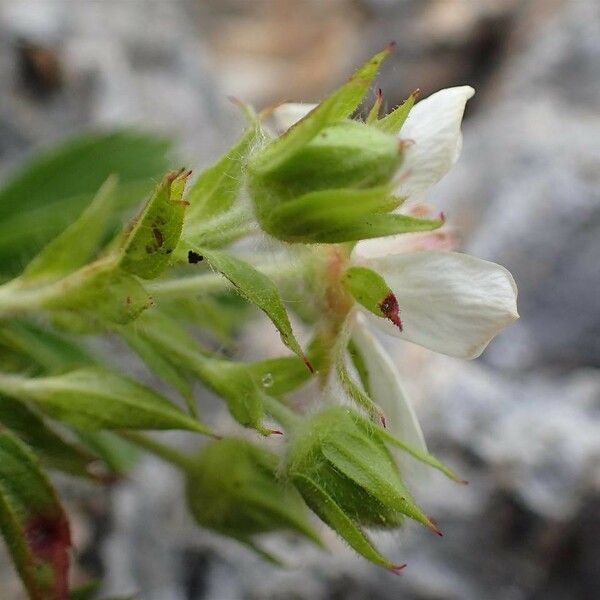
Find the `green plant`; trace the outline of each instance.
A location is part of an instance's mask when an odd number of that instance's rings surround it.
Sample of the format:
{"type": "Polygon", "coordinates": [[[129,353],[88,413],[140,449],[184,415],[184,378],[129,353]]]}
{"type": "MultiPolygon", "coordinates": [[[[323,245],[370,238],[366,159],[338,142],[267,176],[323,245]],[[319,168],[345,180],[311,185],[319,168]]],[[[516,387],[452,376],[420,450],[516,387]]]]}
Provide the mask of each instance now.
{"type": "Polygon", "coordinates": [[[126,210],[148,187],[148,181],[165,169],[165,142],[127,133],[86,138],[32,163],[0,191],[3,238],[0,248],[4,277],[0,297],[0,529],[31,599],[67,599],[70,538],[68,520],[45,470],[56,469],[101,483],[116,478],[129,464],[132,445],[155,454],[182,471],[190,511],[199,524],[245,543],[271,561],[280,561],[259,547],[262,533],[289,529],[321,545],[308,509],[368,560],[396,572],[403,567],[379,554],[364,528],[397,528],[409,517],[438,532],[408,490],[404,474],[418,464],[432,466],[458,482],[456,474],[428,452],[422,433],[390,358],[371,332],[370,327],[455,357],[476,358],[497,332],[517,318],[515,285],[509,273],[498,265],[449,251],[450,238],[442,217],[427,216],[417,198],[448,171],[459,156],[461,118],[472,88],[446,89],[415,105],[417,94],[380,119],[381,94],[365,119],[352,118],[390,49],[386,47],[318,106],[286,105],[258,115],[244,106],[249,125],[237,144],[189,185],[191,173],[181,168],[166,175],[135,217],[123,227],[126,210]],[[211,440],[197,454],[185,455],[138,430],[181,429],[214,439],[222,436],[199,418],[195,381],[222,398],[234,420],[254,435],[211,440]],[[237,360],[214,348],[232,348],[236,334],[252,316],[251,304],[268,317],[289,353],[253,362],[237,360]],[[174,392],[170,400],[122,372],[88,343],[99,335],[123,340],[174,392]],[[288,395],[313,380],[319,396],[307,413],[297,409],[288,395]],[[299,343],[287,312],[292,309],[303,331],[312,335],[308,344],[299,343]],[[283,432],[281,454],[266,449],[260,439],[283,432]],[[238,240],[262,235],[262,249],[250,253],[238,240]]]}

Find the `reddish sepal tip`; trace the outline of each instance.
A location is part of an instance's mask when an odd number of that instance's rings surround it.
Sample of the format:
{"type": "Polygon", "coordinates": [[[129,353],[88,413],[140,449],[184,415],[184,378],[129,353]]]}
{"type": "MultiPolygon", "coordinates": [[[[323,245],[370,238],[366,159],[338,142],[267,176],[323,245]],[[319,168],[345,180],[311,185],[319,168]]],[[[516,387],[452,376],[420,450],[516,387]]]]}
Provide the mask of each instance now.
{"type": "Polygon", "coordinates": [[[399,315],[400,311],[397,299],[391,290],[390,292],[382,301],[379,305],[379,307],[384,317],[390,320],[402,333],[403,329],[402,322],[399,315]]]}
{"type": "Polygon", "coordinates": [[[271,429],[270,432],[270,434],[275,435],[284,435],[284,432],[280,430],[271,429]]]}
{"type": "Polygon", "coordinates": [[[399,575],[401,571],[405,568],[406,568],[407,564],[405,563],[406,564],[392,565],[391,566],[387,568],[393,573],[397,575],[399,575]]]}
{"type": "Polygon", "coordinates": [[[303,357],[303,361],[305,365],[311,373],[312,374],[316,373],[315,372],[313,365],[307,357],[303,357]]]}

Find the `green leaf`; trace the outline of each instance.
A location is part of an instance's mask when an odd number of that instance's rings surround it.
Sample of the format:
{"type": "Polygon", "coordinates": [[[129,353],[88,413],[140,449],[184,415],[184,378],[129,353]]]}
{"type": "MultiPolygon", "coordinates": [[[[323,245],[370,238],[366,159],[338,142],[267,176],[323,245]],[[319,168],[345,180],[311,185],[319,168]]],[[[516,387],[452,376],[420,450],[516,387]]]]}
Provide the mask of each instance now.
{"type": "Polygon", "coordinates": [[[237,143],[230,149],[215,163],[204,170],[190,188],[187,197],[190,204],[184,226],[184,236],[194,242],[195,238],[193,233],[196,226],[202,225],[204,221],[229,210],[235,202],[242,186],[246,158],[251,148],[256,141],[259,131],[257,127],[253,126],[248,128],[237,143]]]}
{"type": "Polygon", "coordinates": [[[402,326],[399,314],[400,307],[394,294],[382,276],[372,270],[365,267],[354,266],[347,269],[342,278],[342,283],[356,301],[373,314],[379,317],[388,319],[402,331],[402,326]]]}
{"type": "Polygon", "coordinates": [[[387,133],[394,134],[399,133],[420,92],[419,90],[414,90],[404,102],[383,118],[373,123],[374,126],[387,133]]]}
{"type": "Polygon", "coordinates": [[[269,395],[276,397],[290,392],[305,384],[310,378],[310,373],[303,362],[296,357],[291,356],[267,359],[248,364],[248,369],[257,383],[264,388],[269,395]]]}
{"type": "Polygon", "coordinates": [[[192,397],[192,386],[189,377],[182,371],[177,360],[169,354],[164,352],[163,349],[145,336],[140,328],[135,326],[137,322],[131,327],[123,327],[119,332],[125,340],[132,350],[134,350],[148,367],[152,371],[159,377],[179,392],[186,401],[191,403],[192,397]]]}
{"type": "Polygon", "coordinates": [[[117,268],[111,259],[93,263],[73,273],[54,285],[58,293],[51,295],[42,305],[46,309],[72,311],[111,322],[123,324],[135,319],[145,310],[152,305],[152,300],[144,288],[136,278],[117,268]]]}
{"type": "Polygon", "coordinates": [[[134,381],[100,368],[88,368],[73,371],[62,375],[36,378],[30,378],[0,374],[0,391],[13,397],[34,402],[43,410],[55,418],[84,430],[113,429],[183,429],[211,435],[207,427],[198,421],[188,416],[172,403],[152,390],[134,381]]]}
{"type": "Polygon", "coordinates": [[[90,449],[101,458],[106,467],[113,473],[117,475],[123,475],[129,472],[139,460],[141,454],[135,446],[124,439],[119,435],[110,431],[103,430],[95,431],[85,431],[77,430],[77,435],[83,444],[90,449]]]}
{"type": "MultiPolygon", "coordinates": [[[[0,190],[0,264],[3,275],[16,275],[37,253],[42,247],[78,217],[107,178],[113,174],[118,177],[120,184],[116,192],[116,205],[121,209],[141,200],[151,190],[154,180],[168,170],[171,142],[163,138],[131,131],[122,131],[108,134],[89,134],[73,139],[34,158],[23,166],[0,190]]],[[[113,216],[113,225],[117,224],[119,213],[113,216]]]]}
{"type": "Polygon", "coordinates": [[[0,430],[0,528],[16,568],[31,599],[36,600],[62,599],[68,597],[69,549],[71,545],[69,528],[66,516],[48,479],[42,471],[34,454],[10,432],[0,430]]]}
{"type": "Polygon", "coordinates": [[[30,262],[19,279],[27,282],[48,279],[55,279],[68,273],[87,263],[96,253],[106,233],[107,227],[114,211],[114,205],[116,186],[116,178],[110,177],[102,186],[91,203],[84,211],[77,220],[67,227],[59,236],[55,238],[30,262]]]}
{"type": "Polygon", "coordinates": [[[90,364],[93,360],[92,355],[85,349],[67,336],[40,326],[32,322],[21,320],[13,320],[3,323],[0,327],[0,344],[6,345],[14,352],[22,353],[28,357],[30,370],[32,368],[31,360],[45,372],[54,373],[68,370],[90,364]]]}
{"type": "Polygon", "coordinates": [[[21,402],[5,396],[0,396],[0,424],[9,429],[16,434],[34,450],[46,467],[60,470],[73,475],[90,478],[95,478],[89,468],[96,457],[79,446],[64,439],[54,430],[37,414],[21,402]]]}
{"type": "Polygon", "coordinates": [[[170,260],[170,256],[178,244],[182,229],[185,210],[187,203],[182,200],[186,180],[191,175],[189,171],[179,170],[165,176],[141,212],[127,228],[120,243],[119,254],[119,265],[126,271],[145,279],[152,279],[158,277],[166,267],[170,260]]]}
{"type": "Polygon", "coordinates": [[[258,173],[264,173],[272,170],[284,163],[299,149],[311,140],[325,127],[337,121],[345,119],[357,108],[375,76],[382,61],[390,54],[394,46],[390,44],[381,52],[377,54],[354,73],[347,83],[342,86],[321,103],[307,115],[256,155],[249,164],[249,168],[258,173]]]}
{"type": "Polygon", "coordinates": [[[231,414],[239,423],[246,427],[251,427],[266,435],[272,432],[261,425],[264,414],[263,399],[264,392],[257,384],[251,371],[246,364],[233,362],[208,356],[205,350],[174,321],[164,315],[147,314],[135,323],[137,332],[156,348],[172,365],[177,365],[178,369],[193,372],[203,383],[226,401],[231,414]]]}
{"type": "Polygon", "coordinates": [[[195,252],[206,259],[210,265],[230,281],[241,295],[259,308],[269,317],[280,333],[282,341],[285,345],[302,359],[311,372],[312,366],[302,350],[294,335],[285,307],[276,286],[269,277],[255,269],[249,264],[238,258],[220,251],[210,250],[204,248],[194,247],[195,252]]]}

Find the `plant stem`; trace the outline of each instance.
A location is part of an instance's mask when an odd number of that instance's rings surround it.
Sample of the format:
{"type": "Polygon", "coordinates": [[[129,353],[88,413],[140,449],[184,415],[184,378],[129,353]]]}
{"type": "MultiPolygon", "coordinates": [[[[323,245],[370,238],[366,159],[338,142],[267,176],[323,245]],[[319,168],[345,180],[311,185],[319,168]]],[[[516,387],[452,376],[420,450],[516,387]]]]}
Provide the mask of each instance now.
{"type": "Polygon", "coordinates": [[[121,436],[128,441],[150,452],[156,456],[184,471],[188,471],[192,468],[193,462],[191,457],[165,444],[143,434],[131,431],[120,432],[121,436]]]}
{"type": "Polygon", "coordinates": [[[298,426],[302,420],[302,417],[294,412],[277,399],[271,396],[265,395],[263,399],[265,410],[286,429],[292,430],[298,426]]]}
{"type": "MultiPolygon", "coordinates": [[[[226,291],[231,288],[230,282],[220,274],[210,273],[200,275],[161,280],[146,284],[146,288],[153,297],[163,299],[172,299],[226,291]]],[[[307,261],[292,261],[287,263],[276,260],[267,263],[254,266],[257,270],[279,282],[286,280],[299,278],[311,264],[307,261]]]]}

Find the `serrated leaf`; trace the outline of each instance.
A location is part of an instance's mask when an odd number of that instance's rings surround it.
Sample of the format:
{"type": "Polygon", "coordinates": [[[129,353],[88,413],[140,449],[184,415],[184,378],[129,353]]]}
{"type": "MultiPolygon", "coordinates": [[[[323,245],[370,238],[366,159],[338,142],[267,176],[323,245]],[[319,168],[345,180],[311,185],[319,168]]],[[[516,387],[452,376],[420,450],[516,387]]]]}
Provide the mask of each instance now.
{"type": "Polygon", "coordinates": [[[262,173],[272,170],[285,162],[300,148],[311,140],[323,129],[330,124],[346,118],[357,108],[375,76],[381,63],[393,49],[393,45],[389,45],[381,52],[377,54],[354,73],[347,83],[343,85],[282,135],[272,142],[252,159],[249,167],[257,173],[262,173]]]}
{"type": "Polygon", "coordinates": [[[41,470],[37,459],[31,450],[15,436],[6,430],[0,430],[0,529],[6,541],[11,556],[31,600],[62,600],[68,598],[68,581],[70,534],[67,518],[48,479],[41,470]]]}
{"type": "Polygon", "coordinates": [[[88,368],[76,370],[62,375],[36,378],[28,378],[4,374],[0,376],[0,391],[13,397],[34,402],[46,413],[75,427],[86,430],[115,429],[182,429],[210,435],[211,433],[205,425],[190,417],[169,401],[152,390],[134,381],[100,368],[88,368]]]}
{"type": "Polygon", "coordinates": [[[383,277],[376,272],[368,268],[359,266],[354,266],[347,269],[342,277],[342,284],[350,293],[355,300],[370,312],[379,317],[388,319],[401,330],[400,309],[396,297],[383,277]]]}
{"type": "MultiPolygon", "coordinates": [[[[77,218],[106,179],[113,174],[118,177],[120,183],[116,193],[116,204],[120,210],[140,200],[151,190],[154,180],[169,169],[168,154],[172,144],[166,139],[130,131],[122,131],[108,134],[88,134],[70,140],[61,145],[35,157],[13,175],[0,191],[0,262],[2,274],[14,276],[32,259],[43,246],[77,218]]],[[[119,214],[115,213],[112,225],[116,225],[119,214]]]]}
{"type": "Polygon", "coordinates": [[[204,170],[190,188],[187,197],[190,204],[184,225],[184,237],[194,241],[193,231],[197,225],[201,225],[206,220],[228,211],[234,204],[243,183],[243,175],[245,168],[245,161],[250,150],[260,132],[257,127],[253,126],[248,128],[234,146],[230,149],[215,163],[204,170]]]}
{"type": "Polygon", "coordinates": [[[46,467],[60,470],[76,476],[87,477],[93,477],[89,467],[96,457],[79,446],[63,438],[53,429],[37,414],[21,402],[0,394],[0,424],[9,429],[32,448],[46,467]]]}
{"type": "Polygon", "coordinates": [[[124,233],[119,247],[119,266],[126,271],[145,279],[153,279],[160,275],[170,261],[170,256],[178,244],[182,229],[185,210],[187,203],[182,200],[185,183],[191,172],[180,169],[165,176],[141,212],[128,227],[124,233]]]}
{"type": "Polygon", "coordinates": [[[284,305],[276,286],[269,277],[255,269],[251,265],[240,259],[224,252],[197,247],[193,247],[195,252],[206,259],[210,265],[230,281],[241,295],[259,308],[269,317],[280,333],[282,341],[285,345],[302,359],[308,368],[312,371],[312,367],[295,337],[284,305]]]}
{"type": "Polygon", "coordinates": [[[102,186],[91,203],[77,219],[47,245],[43,249],[28,265],[19,279],[27,283],[47,279],[55,279],[68,273],[87,263],[97,252],[105,235],[114,210],[115,193],[117,184],[116,177],[110,177],[102,186]]]}
{"type": "Polygon", "coordinates": [[[382,131],[393,134],[399,133],[402,126],[403,125],[419,94],[419,90],[416,90],[400,105],[381,119],[372,123],[376,127],[382,131]]]}

